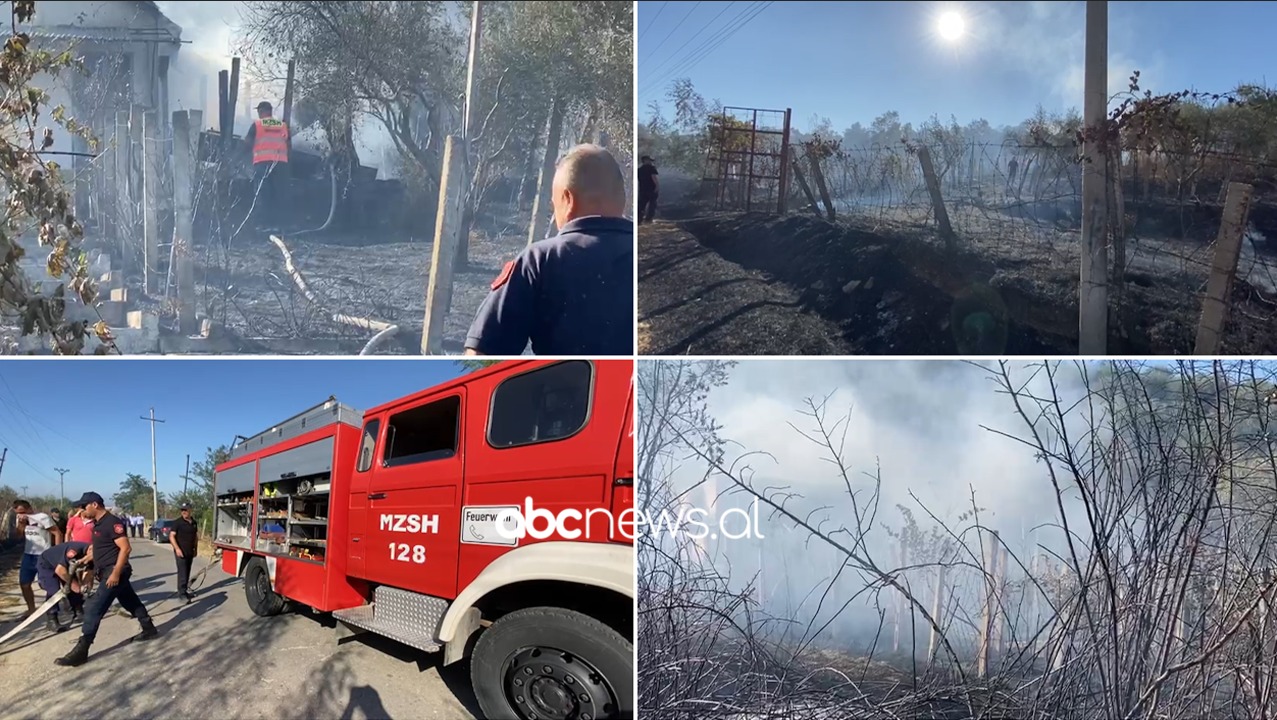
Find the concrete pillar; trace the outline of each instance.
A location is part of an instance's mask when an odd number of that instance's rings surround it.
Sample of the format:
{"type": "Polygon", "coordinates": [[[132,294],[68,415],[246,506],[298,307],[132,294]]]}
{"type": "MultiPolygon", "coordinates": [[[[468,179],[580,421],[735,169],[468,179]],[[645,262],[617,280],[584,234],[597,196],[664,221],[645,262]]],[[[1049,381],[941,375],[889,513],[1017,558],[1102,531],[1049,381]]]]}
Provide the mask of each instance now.
{"type": "Polygon", "coordinates": [[[157,112],[145,112],[142,117],[142,139],[141,146],[142,168],[142,194],[141,201],[143,224],[144,248],[143,256],[145,293],[152,295],[158,291],[160,272],[158,233],[158,212],[160,177],[163,168],[162,143],[163,132],[158,123],[157,112]]]}
{"type": "Polygon", "coordinates": [[[193,111],[179,111],[172,114],[173,137],[173,184],[175,221],[173,243],[176,266],[178,311],[180,332],[186,335],[193,335],[198,331],[195,312],[195,292],[194,287],[192,229],[193,214],[192,199],[194,180],[194,152],[192,127],[199,127],[202,122],[201,114],[193,111]]]}
{"type": "Polygon", "coordinates": [[[1107,41],[1108,31],[1107,0],[1086,0],[1086,39],[1085,56],[1084,125],[1088,133],[1085,145],[1085,161],[1083,179],[1083,213],[1079,294],[1079,354],[1086,356],[1099,356],[1107,354],[1108,297],[1107,278],[1108,263],[1107,242],[1107,152],[1104,129],[1107,122],[1107,41]]]}

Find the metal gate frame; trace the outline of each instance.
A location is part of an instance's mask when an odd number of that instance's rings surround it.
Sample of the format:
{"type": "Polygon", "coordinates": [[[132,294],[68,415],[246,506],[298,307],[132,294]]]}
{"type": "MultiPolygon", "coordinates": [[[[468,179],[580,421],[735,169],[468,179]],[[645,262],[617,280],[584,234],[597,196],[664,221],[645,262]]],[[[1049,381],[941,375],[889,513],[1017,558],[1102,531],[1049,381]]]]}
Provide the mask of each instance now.
{"type": "MultiPolygon", "coordinates": [[[[753,211],[753,191],[755,182],[760,180],[777,181],[778,197],[774,211],[778,214],[786,214],[790,177],[790,138],[792,109],[778,110],[760,108],[724,107],[717,117],[720,121],[718,143],[709,150],[711,156],[707,159],[706,170],[714,173],[716,209],[723,210],[731,167],[736,164],[747,171],[733,176],[745,184],[745,212],[753,211]],[[759,113],[783,114],[784,120],[782,130],[758,129],[759,113]],[[773,158],[777,160],[778,175],[761,175],[756,173],[756,160],[760,158],[773,158]],[[759,136],[781,136],[780,152],[769,152],[758,148],[759,136]],[[740,128],[728,123],[725,119],[736,117],[737,112],[750,117],[750,128],[740,128]],[[741,135],[749,135],[749,150],[735,150],[736,144],[731,140],[741,135]]],[[[711,128],[716,119],[711,117],[711,128]]]]}

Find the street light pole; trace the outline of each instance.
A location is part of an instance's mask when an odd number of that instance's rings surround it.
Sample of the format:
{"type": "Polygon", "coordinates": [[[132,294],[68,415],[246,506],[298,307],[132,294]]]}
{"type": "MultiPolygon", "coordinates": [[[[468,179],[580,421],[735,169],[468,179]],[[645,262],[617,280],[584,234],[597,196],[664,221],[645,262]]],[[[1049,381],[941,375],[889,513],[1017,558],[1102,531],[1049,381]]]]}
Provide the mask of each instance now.
{"type": "Polygon", "coordinates": [[[68,469],[60,468],[54,468],[55,472],[58,472],[60,476],[60,493],[62,509],[65,511],[66,499],[64,480],[64,475],[70,471],[68,469]]]}
{"type": "Polygon", "coordinates": [[[140,418],[150,423],[151,435],[152,471],[153,501],[153,512],[152,523],[158,521],[158,490],[155,429],[156,423],[162,423],[166,421],[156,418],[153,406],[150,410],[149,417],[144,416],[140,418]]]}

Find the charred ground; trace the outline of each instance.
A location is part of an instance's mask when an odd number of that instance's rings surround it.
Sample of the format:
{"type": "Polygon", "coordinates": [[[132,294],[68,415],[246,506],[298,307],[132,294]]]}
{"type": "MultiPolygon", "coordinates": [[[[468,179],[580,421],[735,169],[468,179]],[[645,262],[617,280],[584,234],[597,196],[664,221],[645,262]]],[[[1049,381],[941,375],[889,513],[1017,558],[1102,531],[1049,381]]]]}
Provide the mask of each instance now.
{"type": "MultiPolygon", "coordinates": [[[[1071,227],[1053,228],[1026,241],[1019,233],[1002,233],[997,220],[978,208],[954,208],[955,226],[963,228],[951,252],[933,229],[906,216],[852,214],[831,223],[811,215],[705,212],[689,202],[666,213],[675,219],[639,228],[641,352],[656,354],[1003,354],[1073,354],[1077,339],[1078,232],[1071,227]]],[[[1110,351],[1132,354],[1183,354],[1191,351],[1210,259],[1211,226],[1218,227],[1220,208],[1199,204],[1190,208],[1146,207],[1139,212],[1136,230],[1155,236],[1162,225],[1175,225],[1178,234],[1200,240],[1145,240],[1129,243],[1124,295],[1111,313],[1110,351]]],[[[1222,353],[1252,354],[1277,345],[1272,299],[1257,280],[1267,276],[1274,250],[1261,238],[1277,231],[1277,205],[1256,204],[1250,221],[1257,230],[1233,288],[1231,313],[1222,353]]]]}

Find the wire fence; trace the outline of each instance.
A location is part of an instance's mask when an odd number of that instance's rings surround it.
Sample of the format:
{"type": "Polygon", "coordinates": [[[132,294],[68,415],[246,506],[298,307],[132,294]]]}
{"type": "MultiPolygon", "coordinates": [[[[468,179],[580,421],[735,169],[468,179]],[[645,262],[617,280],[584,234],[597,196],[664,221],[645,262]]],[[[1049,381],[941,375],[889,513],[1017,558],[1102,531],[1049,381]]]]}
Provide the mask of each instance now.
{"type": "MultiPolygon", "coordinates": [[[[976,245],[994,242],[1066,256],[1065,246],[1081,236],[1083,167],[1074,148],[966,143],[929,146],[945,207],[953,227],[963,242],[976,245]]],[[[1218,229],[1218,213],[1228,182],[1250,182],[1256,186],[1256,200],[1277,199],[1273,184],[1274,168],[1228,154],[1211,152],[1190,156],[1163,152],[1152,158],[1126,153],[1110,167],[1116,171],[1120,230],[1136,252],[1127,254],[1130,265],[1178,263],[1180,272],[1204,272],[1209,268],[1211,247],[1218,229]]],[[[898,145],[841,149],[820,163],[837,214],[868,218],[884,224],[927,225],[934,222],[935,212],[915,148],[898,145]]],[[[790,186],[792,202],[811,205],[798,183],[790,186]]],[[[1256,230],[1251,236],[1261,244],[1267,239],[1256,230]]]]}

